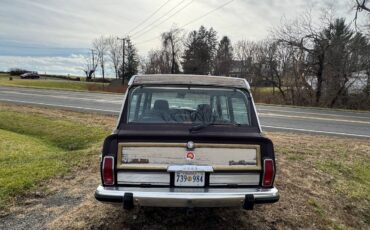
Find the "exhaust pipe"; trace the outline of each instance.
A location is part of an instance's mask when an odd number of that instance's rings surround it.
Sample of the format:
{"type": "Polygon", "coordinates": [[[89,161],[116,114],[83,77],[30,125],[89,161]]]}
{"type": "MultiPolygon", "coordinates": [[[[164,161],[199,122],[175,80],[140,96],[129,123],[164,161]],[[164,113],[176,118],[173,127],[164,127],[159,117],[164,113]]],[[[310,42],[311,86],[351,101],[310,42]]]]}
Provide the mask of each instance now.
{"type": "Polygon", "coordinates": [[[255,202],[254,195],[250,194],[246,194],[248,195],[245,195],[245,199],[244,201],[243,208],[246,210],[253,210],[255,202]]]}

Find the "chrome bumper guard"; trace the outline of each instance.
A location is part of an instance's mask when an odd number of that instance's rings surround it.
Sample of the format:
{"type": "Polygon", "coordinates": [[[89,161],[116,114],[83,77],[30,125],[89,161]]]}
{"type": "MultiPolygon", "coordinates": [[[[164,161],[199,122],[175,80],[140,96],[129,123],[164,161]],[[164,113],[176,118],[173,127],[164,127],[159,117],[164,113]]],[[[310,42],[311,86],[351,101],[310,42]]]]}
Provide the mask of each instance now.
{"type": "Polygon", "coordinates": [[[132,199],[133,205],[157,207],[245,207],[249,207],[255,204],[272,203],[279,201],[279,196],[278,191],[275,187],[267,189],[261,188],[175,188],[131,187],[107,187],[99,186],[95,192],[95,198],[100,201],[105,202],[115,202],[124,203],[124,195],[128,195],[134,199],[132,199]]]}

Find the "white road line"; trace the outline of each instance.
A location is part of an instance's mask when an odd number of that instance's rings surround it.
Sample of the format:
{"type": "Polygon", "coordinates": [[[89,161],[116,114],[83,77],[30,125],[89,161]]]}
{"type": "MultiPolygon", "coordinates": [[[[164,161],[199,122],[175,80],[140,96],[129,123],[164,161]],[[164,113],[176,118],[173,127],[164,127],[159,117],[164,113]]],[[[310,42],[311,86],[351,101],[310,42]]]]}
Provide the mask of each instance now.
{"type": "Polygon", "coordinates": [[[50,89],[44,88],[46,89],[40,89],[25,87],[12,87],[14,86],[4,87],[0,86],[1,92],[7,91],[16,92],[38,93],[42,95],[49,95],[48,93],[52,92],[57,93],[61,95],[70,95],[72,94],[81,96],[81,95],[85,96],[92,95],[90,96],[103,97],[116,97],[116,99],[120,99],[123,98],[123,94],[103,93],[87,91],[73,91],[54,89],[50,89]],[[15,90],[19,90],[20,91],[15,91],[15,90]]]}
{"type": "Polygon", "coordinates": [[[265,113],[259,113],[259,116],[262,117],[278,117],[295,118],[309,120],[321,120],[335,122],[341,122],[365,124],[370,124],[370,121],[354,120],[347,120],[330,118],[318,117],[309,117],[305,116],[289,115],[283,114],[265,113]]]}
{"type": "Polygon", "coordinates": [[[349,133],[335,132],[327,131],[311,130],[307,129],[291,128],[286,127],[272,126],[268,126],[262,125],[263,128],[268,128],[277,129],[293,131],[298,131],[314,133],[325,134],[339,135],[346,136],[361,137],[370,138],[370,135],[353,134],[349,133]]]}
{"type": "MultiPolygon", "coordinates": [[[[313,130],[305,129],[293,128],[274,126],[270,126],[262,125],[263,128],[267,128],[284,130],[295,131],[299,131],[311,133],[327,134],[336,135],[346,136],[370,138],[370,135],[353,134],[349,133],[335,132],[325,131],[313,130]]],[[[85,110],[97,111],[111,113],[117,114],[120,112],[117,110],[108,110],[92,108],[84,107],[72,106],[43,103],[24,101],[18,100],[4,99],[0,99],[0,101],[15,102],[27,104],[34,104],[39,105],[56,107],[65,108],[69,108],[85,110]]]]}
{"type": "Polygon", "coordinates": [[[119,114],[119,111],[113,110],[107,110],[94,108],[84,107],[73,106],[63,105],[52,104],[35,102],[25,101],[18,100],[4,99],[0,99],[0,101],[12,102],[28,104],[33,104],[47,106],[64,108],[71,109],[77,109],[86,110],[103,112],[119,114]]]}
{"type": "Polygon", "coordinates": [[[78,100],[90,101],[99,102],[106,102],[110,103],[121,104],[122,102],[122,100],[110,100],[102,99],[84,98],[79,96],[78,98],[74,98],[70,96],[53,95],[47,94],[47,95],[28,93],[22,92],[6,91],[2,91],[0,94],[3,93],[20,95],[24,95],[40,97],[48,97],[61,99],[78,100]]]}
{"type": "Polygon", "coordinates": [[[320,113],[308,112],[292,111],[288,111],[273,109],[266,109],[258,108],[258,105],[257,107],[257,111],[271,111],[285,113],[290,113],[303,114],[320,115],[328,116],[341,117],[361,118],[366,119],[370,119],[370,112],[368,117],[360,116],[346,115],[340,114],[336,114],[320,113]]]}

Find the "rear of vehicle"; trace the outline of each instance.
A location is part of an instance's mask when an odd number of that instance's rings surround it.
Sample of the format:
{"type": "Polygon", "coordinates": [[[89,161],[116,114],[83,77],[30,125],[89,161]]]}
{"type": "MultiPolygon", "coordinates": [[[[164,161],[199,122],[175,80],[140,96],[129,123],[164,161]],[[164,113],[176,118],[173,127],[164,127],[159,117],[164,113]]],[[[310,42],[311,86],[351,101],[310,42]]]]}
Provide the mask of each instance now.
{"type": "Polygon", "coordinates": [[[145,206],[176,207],[225,207],[238,206],[253,210],[254,204],[273,203],[279,200],[278,190],[273,186],[276,171],[273,144],[269,139],[262,137],[258,119],[247,82],[241,79],[201,76],[153,75],[155,76],[138,76],[133,79],[127,93],[116,131],[105,140],[102,154],[101,169],[102,184],[96,190],[95,197],[101,201],[122,203],[125,209],[130,209],[136,205],[145,206]]]}

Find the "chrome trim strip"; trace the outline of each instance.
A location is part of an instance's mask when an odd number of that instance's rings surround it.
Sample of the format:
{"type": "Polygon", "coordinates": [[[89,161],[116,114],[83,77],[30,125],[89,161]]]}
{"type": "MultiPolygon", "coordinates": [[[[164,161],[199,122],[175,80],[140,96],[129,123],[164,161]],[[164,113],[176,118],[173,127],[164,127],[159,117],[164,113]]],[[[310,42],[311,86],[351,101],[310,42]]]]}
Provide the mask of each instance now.
{"type": "Polygon", "coordinates": [[[267,189],[257,188],[234,188],[230,189],[224,188],[167,188],[119,187],[106,187],[100,186],[96,189],[95,196],[100,199],[121,199],[125,193],[132,193],[133,195],[135,204],[142,206],[169,207],[223,207],[240,206],[244,203],[245,195],[253,195],[256,200],[261,199],[278,199],[279,195],[278,191],[275,187],[267,189]]]}
{"type": "Polygon", "coordinates": [[[166,172],[125,172],[119,171],[117,174],[117,183],[122,184],[142,184],[161,185],[169,185],[170,183],[170,174],[166,172]]]}
{"type": "Polygon", "coordinates": [[[245,185],[258,185],[260,180],[260,174],[258,173],[214,173],[210,174],[210,179],[209,181],[210,185],[226,185],[230,184],[245,185]]]}
{"type": "Polygon", "coordinates": [[[211,166],[192,165],[191,165],[170,165],[169,167],[168,165],[167,171],[170,172],[182,171],[185,172],[189,171],[196,172],[213,172],[213,167],[211,166]]]}

